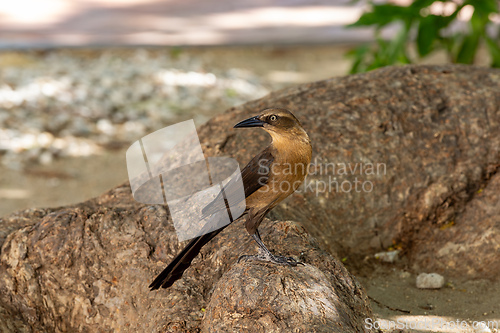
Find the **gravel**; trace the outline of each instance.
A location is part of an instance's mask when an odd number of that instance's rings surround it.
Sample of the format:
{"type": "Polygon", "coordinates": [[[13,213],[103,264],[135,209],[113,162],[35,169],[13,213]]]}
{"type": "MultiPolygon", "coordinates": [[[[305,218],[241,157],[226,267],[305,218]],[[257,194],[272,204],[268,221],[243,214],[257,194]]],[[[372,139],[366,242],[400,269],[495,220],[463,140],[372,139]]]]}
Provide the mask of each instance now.
{"type": "Polygon", "coordinates": [[[126,146],[146,134],[176,122],[193,118],[198,126],[215,114],[235,105],[264,96],[272,89],[281,88],[273,83],[264,81],[252,72],[240,69],[220,70],[211,68],[197,57],[181,52],[151,52],[145,49],[138,49],[125,55],[111,51],[103,51],[94,56],[76,57],[64,52],[49,52],[32,55],[37,60],[24,66],[0,67],[0,158],[2,164],[12,169],[21,169],[28,163],[50,164],[54,159],[63,156],[86,156],[98,153],[103,149],[126,146]]]}

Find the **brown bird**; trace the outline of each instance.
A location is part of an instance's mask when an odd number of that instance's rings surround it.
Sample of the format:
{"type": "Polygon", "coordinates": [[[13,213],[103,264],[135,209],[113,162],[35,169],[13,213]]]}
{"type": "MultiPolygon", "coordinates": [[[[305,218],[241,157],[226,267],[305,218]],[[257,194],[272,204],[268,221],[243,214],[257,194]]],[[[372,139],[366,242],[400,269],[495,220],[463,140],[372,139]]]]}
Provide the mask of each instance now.
{"type": "MultiPolygon", "coordinates": [[[[290,111],[280,108],[265,109],[260,115],[242,121],[236,124],[233,128],[254,127],[261,127],[272,136],[272,141],[270,145],[248,163],[241,173],[245,196],[246,207],[245,211],[246,217],[245,228],[258,244],[261,254],[257,256],[243,256],[239,258],[256,259],[284,265],[295,266],[299,263],[292,258],[273,255],[262,242],[258,229],[260,224],[267,213],[296,190],[302,183],[307,173],[308,166],[311,160],[312,150],[309,137],[297,119],[290,111]]],[[[156,278],[150,285],[151,290],[170,287],[176,280],[180,279],[183,273],[190,265],[192,261],[199,253],[202,247],[225,228],[222,228],[192,239],[188,244],[156,278]]],[[[202,211],[206,217],[227,207],[218,207],[213,203],[221,201],[214,200],[212,204],[207,205],[202,211]]],[[[224,192],[231,191],[225,188],[224,192]]]]}

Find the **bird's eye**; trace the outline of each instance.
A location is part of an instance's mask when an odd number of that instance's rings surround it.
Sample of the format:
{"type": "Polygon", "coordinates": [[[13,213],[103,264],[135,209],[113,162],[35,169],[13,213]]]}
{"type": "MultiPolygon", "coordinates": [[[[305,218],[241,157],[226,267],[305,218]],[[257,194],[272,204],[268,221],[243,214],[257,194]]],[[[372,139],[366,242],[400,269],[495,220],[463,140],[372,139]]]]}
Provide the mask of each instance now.
{"type": "Polygon", "coordinates": [[[274,121],[273,122],[277,120],[277,116],[276,115],[272,115],[269,117],[270,121],[274,121]]]}

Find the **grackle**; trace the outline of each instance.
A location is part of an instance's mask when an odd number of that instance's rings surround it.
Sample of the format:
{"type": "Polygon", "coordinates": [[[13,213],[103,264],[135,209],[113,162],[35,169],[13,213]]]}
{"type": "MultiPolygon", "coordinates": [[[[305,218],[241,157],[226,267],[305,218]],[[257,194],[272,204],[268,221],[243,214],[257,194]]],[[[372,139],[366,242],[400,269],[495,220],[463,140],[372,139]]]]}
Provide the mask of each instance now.
{"type": "MultiPolygon", "coordinates": [[[[310,139],[298,120],[290,111],[282,108],[271,108],[262,111],[260,115],[244,120],[236,124],[233,128],[260,127],[270,134],[272,138],[271,144],[259,154],[252,159],[241,172],[245,196],[246,207],[245,212],[246,218],[245,225],[246,229],[259,246],[260,255],[254,256],[245,255],[240,258],[261,260],[277,264],[295,266],[300,263],[291,258],[273,255],[262,242],[258,229],[260,224],[267,213],[296,190],[301,184],[306,176],[312,153],[310,139]]],[[[153,290],[160,288],[168,288],[177,280],[181,278],[183,273],[190,265],[192,261],[199,253],[202,247],[225,228],[222,228],[192,239],[188,244],[156,278],[149,287],[153,290]]],[[[211,215],[227,207],[219,207],[214,203],[219,201],[215,200],[202,210],[203,216],[211,215]]]]}

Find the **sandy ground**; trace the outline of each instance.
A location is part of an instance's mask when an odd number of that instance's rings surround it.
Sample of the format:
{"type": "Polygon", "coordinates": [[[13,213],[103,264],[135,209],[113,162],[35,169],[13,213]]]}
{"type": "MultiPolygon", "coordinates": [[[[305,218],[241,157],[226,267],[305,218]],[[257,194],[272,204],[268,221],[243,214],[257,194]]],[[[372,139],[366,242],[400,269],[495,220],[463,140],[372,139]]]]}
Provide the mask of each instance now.
{"type": "MultiPolygon", "coordinates": [[[[371,263],[359,269],[353,269],[351,264],[346,263],[346,267],[355,274],[365,288],[371,299],[372,308],[377,318],[382,328],[388,328],[390,324],[398,325],[395,330],[390,329],[386,332],[499,332],[500,324],[500,282],[493,282],[486,280],[463,281],[452,279],[447,280],[444,288],[437,290],[424,290],[416,288],[415,283],[417,274],[406,269],[404,263],[392,264],[379,263],[374,259],[369,259],[371,263]],[[491,330],[481,330],[480,322],[484,322],[491,330]]],[[[358,261],[355,266],[360,266],[358,261]]]]}
{"type": "MultiPolygon", "coordinates": [[[[346,267],[358,277],[372,299],[372,307],[377,318],[367,319],[367,326],[377,320],[385,325],[398,324],[397,329],[383,330],[389,332],[490,332],[486,330],[473,329],[474,321],[487,321],[492,328],[500,326],[500,282],[491,282],[486,280],[470,281],[448,280],[445,287],[439,290],[420,290],[415,287],[416,272],[407,271],[404,259],[395,265],[381,263],[371,258],[347,258],[346,267]]],[[[49,165],[28,165],[24,170],[13,170],[0,166],[0,216],[27,207],[59,206],[76,203],[95,196],[127,180],[125,156],[126,146],[113,150],[106,150],[97,155],[84,158],[72,158],[58,159],[49,165]]],[[[331,46],[309,46],[307,47],[266,48],[258,47],[223,47],[207,49],[194,48],[183,51],[197,55],[214,68],[240,68],[249,70],[284,87],[298,83],[312,81],[345,74],[349,64],[343,55],[347,47],[331,46]]],[[[0,59],[9,59],[13,63],[17,62],[15,54],[4,53],[0,59]]],[[[67,52],[87,52],[82,49],[67,52]]],[[[222,110],[214,110],[214,114],[222,110]]],[[[184,115],[188,120],[190,115],[184,115]]]]}

